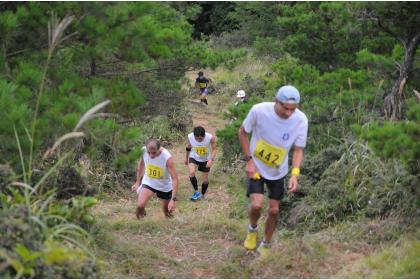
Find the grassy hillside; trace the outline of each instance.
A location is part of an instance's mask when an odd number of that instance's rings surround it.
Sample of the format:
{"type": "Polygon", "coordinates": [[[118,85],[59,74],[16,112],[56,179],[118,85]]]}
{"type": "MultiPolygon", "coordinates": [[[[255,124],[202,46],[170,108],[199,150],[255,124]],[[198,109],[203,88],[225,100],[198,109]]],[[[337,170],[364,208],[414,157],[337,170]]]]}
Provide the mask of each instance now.
{"type": "MultiPolygon", "coordinates": [[[[188,200],[193,191],[188,178],[187,168],[183,164],[186,143],[172,142],[170,150],[173,155],[180,180],[179,200],[175,217],[171,219],[164,218],[157,199],[153,199],[148,207],[148,216],[140,221],[136,220],[134,212],[137,197],[126,188],[118,193],[105,195],[94,211],[97,222],[94,229],[94,237],[98,245],[97,253],[102,265],[103,277],[112,278],[401,278],[419,277],[418,256],[419,231],[399,228],[401,220],[396,217],[381,218],[355,217],[334,223],[326,227],[306,228],[299,224],[290,225],[284,217],[289,216],[296,198],[288,195],[282,206],[282,218],[273,239],[273,253],[269,258],[261,259],[257,253],[247,251],[243,246],[248,221],[246,212],[245,179],[243,162],[237,161],[226,164],[220,142],[217,162],[211,173],[208,197],[204,201],[194,202],[188,200]]],[[[234,104],[236,90],[247,86],[247,81],[263,77],[269,70],[266,64],[249,56],[232,71],[224,69],[208,70],[204,73],[213,79],[217,92],[209,96],[209,108],[202,108],[198,101],[198,95],[186,96],[186,105],[192,116],[194,125],[202,125],[212,133],[225,127],[227,122],[228,108],[234,104]]],[[[306,160],[307,167],[321,160],[308,153],[306,160]]],[[[194,81],[196,73],[191,71],[187,76],[186,91],[194,81]]],[[[313,187],[309,178],[302,177],[301,186],[305,189],[313,187]]],[[[264,218],[261,218],[259,235],[261,238],[264,218]]],[[[326,171],[308,167],[308,172],[326,171]]]]}

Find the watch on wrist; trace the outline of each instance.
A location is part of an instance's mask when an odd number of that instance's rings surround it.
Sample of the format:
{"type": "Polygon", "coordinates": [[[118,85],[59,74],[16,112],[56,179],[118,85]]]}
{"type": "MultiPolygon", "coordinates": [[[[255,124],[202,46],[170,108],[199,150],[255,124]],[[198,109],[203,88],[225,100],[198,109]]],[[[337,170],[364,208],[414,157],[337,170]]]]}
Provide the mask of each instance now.
{"type": "Polygon", "coordinates": [[[172,199],[170,200],[177,201],[177,197],[175,196],[174,196],[170,198],[172,199]]]}

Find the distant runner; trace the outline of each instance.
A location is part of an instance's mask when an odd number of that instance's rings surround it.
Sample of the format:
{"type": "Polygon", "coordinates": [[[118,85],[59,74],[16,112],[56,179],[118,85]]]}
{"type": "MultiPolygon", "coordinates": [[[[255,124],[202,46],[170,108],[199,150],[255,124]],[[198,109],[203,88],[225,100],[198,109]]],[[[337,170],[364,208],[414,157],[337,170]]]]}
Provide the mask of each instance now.
{"type": "Polygon", "coordinates": [[[249,251],[257,248],[257,227],[264,201],[264,183],[268,189],[269,207],[265,224],[264,238],[257,249],[262,256],[269,256],[270,243],[277,224],[280,202],[284,194],[284,178],[288,172],[288,153],[293,146],[293,156],[291,176],[288,188],[290,192],[296,192],[298,185],[298,177],[300,173],[300,167],[303,157],[303,151],[307,141],[308,121],[306,115],[297,108],[300,101],[300,94],[294,86],[283,86],[278,91],[275,98],[275,102],[265,102],[254,105],[243,122],[239,132],[239,137],[246,162],[246,173],[248,177],[248,187],[247,194],[250,199],[248,210],[249,220],[248,233],[244,245],[249,251]],[[252,132],[250,143],[247,136],[252,132]]]}
{"type": "Polygon", "coordinates": [[[162,147],[157,139],[149,139],[144,148],[144,153],[138,165],[137,170],[136,180],[131,189],[138,193],[138,202],[136,212],[136,217],[139,219],[146,215],[145,207],[150,198],[155,194],[160,199],[163,211],[166,217],[171,217],[174,211],[176,206],[175,204],[178,187],[178,178],[171,155],[168,150],[162,147]]]}
{"type": "Polygon", "coordinates": [[[235,102],[235,106],[239,105],[239,104],[247,102],[246,95],[245,91],[244,90],[240,90],[236,92],[237,101],[235,102]]]}
{"type": "Polygon", "coordinates": [[[194,128],[193,133],[188,134],[188,142],[186,148],[186,154],[185,165],[188,165],[190,181],[194,189],[194,192],[191,198],[192,201],[196,201],[204,196],[207,190],[209,183],[208,177],[210,169],[214,162],[217,153],[216,142],[216,137],[209,133],[205,132],[205,130],[202,126],[198,126],[194,128]],[[198,167],[199,171],[203,172],[203,179],[201,193],[198,190],[198,183],[197,179],[195,175],[198,167]]]}
{"type": "Polygon", "coordinates": [[[196,78],[195,87],[199,89],[201,94],[200,101],[202,103],[206,105],[207,106],[208,104],[207,100],[208,90],[208,86],[212,83],[211,79],[205,78],[203,72],[201,71],[198,73],[198,77],[196,78]]]}

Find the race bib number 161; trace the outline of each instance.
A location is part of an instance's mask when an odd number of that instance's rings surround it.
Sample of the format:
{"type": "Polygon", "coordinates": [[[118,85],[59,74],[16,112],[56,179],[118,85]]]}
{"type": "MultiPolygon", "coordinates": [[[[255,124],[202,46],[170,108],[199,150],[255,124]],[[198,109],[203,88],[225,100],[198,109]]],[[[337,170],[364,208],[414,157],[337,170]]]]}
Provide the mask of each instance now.
{"type": "Polygon", "coordinates": [[[253,154],[255,158],[257,158],[262,161],[265,165],[275,168],[279,166],[282,163],[287,152],[284,148],[279,147],[269,144],[262,139],[258,141],[253,154]]]}

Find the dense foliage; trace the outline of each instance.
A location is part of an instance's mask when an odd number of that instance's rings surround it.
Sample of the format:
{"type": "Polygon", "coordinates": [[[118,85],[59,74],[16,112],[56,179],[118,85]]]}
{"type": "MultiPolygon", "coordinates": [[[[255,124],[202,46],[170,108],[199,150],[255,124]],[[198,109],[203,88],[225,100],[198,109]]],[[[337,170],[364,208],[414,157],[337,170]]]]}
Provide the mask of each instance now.
{"type": "Polygon", "coordinates": [[[316,231],[348,221],[396,217],[399,231],[418,226],[420,135],[419,77],[420,5],[415,2],[105,2],[0,2],[0,233],[0,273],[1,277],[56,278],[97,278],[101,276],[89,235],[94,219],[89,212],[97,200],[90,196],[104,188],[116,190],[119,184],[129,185],[135,175],[134,167],[146,139],[157,136],[166,147],[175,140],[183,139],[192,126],[191,116],[183,104],[185,71],[221,66],[232,71],[249,53],[270,62],[270,73],[245,75],[237,86],[247,92],[247,102],[234,104],[225,115],[231,123],[216,133],[221,140],[225,166],[236,164],[241,151],[238,141],[238,129],[252,106],[260,101],[271,101],[277,89],[284,84],[296,85],[302,95],[301,109],[310,119],[308,145],[300,179],[301,191],[295,196],[287,196],[280,221],[298,231],[316,231]]]}
{"type": "Polygon", "coordinates": [[[309,118],[309,135],[301,182],[301,193],[287,201],[287,210],[282,216],[282,221],[302,229],[317,230],[351,219],[394,216],[405,217],[401,222],[414,221],[418,218],[418,192],[413,184],[418,184],[419,164],[419,137],[418,104],[420,96],[412,95],[419,88],[417,70],[419,65],[417,44],[409,44],[408,37],[415,41],[419,33],[418,16],[418,4],[394,3],[304,2],[299,3],[263,2],[242,2],[229,15],[239,22],[239,30],[233,34],[242,33],[247,39],[245,44],[255,47],[258,54],[269,56],[275,60],[270,75],[261,77],[264,81],[264,90],[246,92],[251,96],[248,102],[231,107],[227,117],[233,121],[217,134],[223,141],[223,149],[226,161],[231,162],[239,156],[241,151],[237,138],[239,126],[254,103],[272,100],[277,89],[282,85],[291,84],[297,87],[302,95],[301,109],[309,118]],[[399,95],[394,101],[396,111],[401,106],[404,120],[398,122],[386,120],[388,106],[385,96],[393,95],[395,86],[399,95]],[[408,69],[410,74],[401,79],[402,69],[408,69]],[[410,61],[410,45],[415,51],[410,61]],[[367,141],[369,148],[362,142],[367,141]]]}
{"type": "Polygon", "coordinates": [[[110,180],[131,179],[133,167],[141,154],[141,146],[148,137],[159,137],[165,144],[182,136],[191,129],[191,120],[183,107],[180,79],[190,67],[212,67],[240,58],[245,51],[214,49],[204,41],[196,43],[192,41],[193,26],[187,21],[197,16],[199,10],[194,6],[179,10],[174,9],[170,3],[146,2],[128,3],[70,3],[24,2],[0,4],[0,118],[0,140],[2,181],[1,185],[2,205],[0,209],[1,225],[5,227],[1,243],[8,242],[1,252],[1,274],[8,277],[75,278],[96,277],[97,266],[88,246],[82,239],[89,234],[74,224],[94,222],[82,197],[80,201],[75,196],[93,194],[98,187],[115,183],[96,180],[103,173],[122,174],[115,176],[104,176],[110,180]],[[10,186],[13,181],[23,181],[11,192],[10,186]],[[40,213],[32,213],[33,207],[41,203],[40,213]],[[71,238],[58,233],[68,228],[71,238]],[[97,170],[96,176],[89,176],[89,167],[97,170]],[[109,105],[94,109],[108,99],[109,105]],[[80,244],[79,249],[73,247],[74,243],[80,244]],[[33,230],[33,234],[26,234],[29,229],[33,230]]]}

